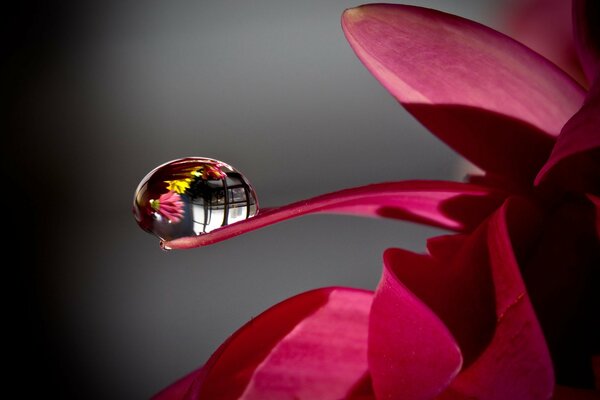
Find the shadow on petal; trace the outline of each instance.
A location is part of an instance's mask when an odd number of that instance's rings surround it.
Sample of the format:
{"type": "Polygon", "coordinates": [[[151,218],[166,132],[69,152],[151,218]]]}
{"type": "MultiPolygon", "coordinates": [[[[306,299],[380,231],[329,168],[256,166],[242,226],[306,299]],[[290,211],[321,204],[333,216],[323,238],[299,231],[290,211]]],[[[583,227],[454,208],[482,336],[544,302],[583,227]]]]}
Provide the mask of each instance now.
{"type": "Polygon", "coordinates": [[[599,132],[600,122],[600,78],[594,82],[583,106],[564,126],[559,136],[548,160],[538,174],[535,181],[536,185],[549,182],[554,182],[572,190],[600,195],[600,136],[599,132]]]}
{"type": "Polygon", "coordinates": [[[597,1],[589,0],[573,0],[574,30],[575,42],[581,64],[588,80],[592,82],[600,77],[600,6],[597,1]]]}
{"type": "Polygon", "coordinates": [[[533,232],[527,225],[528,216],[540,214],[534,207],[519,199],[511,198],[490,219],[487,225],[487,243],[489,250],[489,266],[494,284],[496,325],[492,340],[480,356],[453,381],[448,391],[441,396],[443,400],[460,398],[513,399],[546,399],[551,396],[554,386],[554,380],[552,364],[544,337],[522,280],[512,241],[529,240],[528,235],[533,232]]]}
{"type": "MultiPolygon", "coordinates": [[[[520,263],[531,300],[544,332],[553,360],[558,384],[584,388],[594,388],[594,374],[592,362],[592,355],[600,353],[600,296],[597,291],[600,286],[600,249],[596,232],[595,217],[595,206],[583,197],[568,197],[563,200],[562,204],[546,213],[542,224],[538,223],[537,232],[532,243],[527,250],[521,252],[520,263]]],[[[515,217],[510,225],[535,225],[530,213],[524,213],[515,217]]]]}
{"type": "Polygon", "coordinates": [[[397,249],[389,249],[384,256],[384,268],[383,275],[376,291],[371,312],[369,331],[369,364],[374,390],[378,398],[432,398],[445,389],[460,370],[462,363],[462,357],[458,346],[451,333],[440,318],[400,280],[396,273],[398,268],[417,269],[423,266],[417,254],[415,259],[408,259],[414,254],[397,249]]]}
{"type": "Polygon", "coordinates": [[[406,109],[434,134],[460,154],[487,172],[505,177],[514,185],[530,186],[540,168],[548,158],[554,144],[554,139],[545,133],[525,122],[508,116],[482,109],[460,105],[430,104],[412,104],[405,104],[406,109]]]}

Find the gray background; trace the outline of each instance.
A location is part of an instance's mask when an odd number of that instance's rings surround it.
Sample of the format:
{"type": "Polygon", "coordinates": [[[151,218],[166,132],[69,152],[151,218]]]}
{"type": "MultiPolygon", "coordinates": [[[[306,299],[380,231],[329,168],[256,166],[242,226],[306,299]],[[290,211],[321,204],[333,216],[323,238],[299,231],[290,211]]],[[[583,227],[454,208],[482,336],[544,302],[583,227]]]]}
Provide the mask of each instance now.
{"type": "MultiPolygon", "coordinates": [[[[374,289],[380,276],[382,251],[394,245],[422,251],[426,238],[440,231],[400,222],[333,216],[310,216],[273,226],[206,248],[167,253],[160,250],[157,239],[139,230],[130,212],[133,192],[140,179],[156,165],[178,157],[196,155],[221,159],[239,168],[254,184],[262,207],[276,206],[343,188],[377,182],[408,179],[460,179],[458,158],[407,114],[364,68],[345,40],[339,23],[343,9],[360,4],[352,1],[180,1],[58,2],[47,5],[29,4],[15,14],[9,67],[2,76],[8,95],[8,129],[2,137],[6,252],[18,260],[7,267],[6,287],[15,290],[6,302],[14,345],[13,382],[26,390],[72,398],[143,399],[202,363],[229,334],[268,307],[292,295],[317,287],[337,285],[374,289]]],[[[505,1],[410,1],[495,25],[495,14],[505,1]]]]}

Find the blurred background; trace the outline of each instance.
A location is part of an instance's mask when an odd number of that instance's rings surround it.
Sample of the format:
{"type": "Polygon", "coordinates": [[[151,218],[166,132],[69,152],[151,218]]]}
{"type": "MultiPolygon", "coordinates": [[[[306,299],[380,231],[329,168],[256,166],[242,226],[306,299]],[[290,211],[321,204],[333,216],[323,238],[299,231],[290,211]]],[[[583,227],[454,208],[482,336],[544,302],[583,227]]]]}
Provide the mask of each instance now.
{"type": "MultiPolygon", "coordinates": [[[[210,247],[176,252],[161,252],[158,239],[138,229],[130,211],[134,190],[145,174],[159,164],[185,155],[218,158],[240,169],[254,184],[262,207],[276,206],[344,188],[376,182],[410,179],[461,179],[457,157],[409,116],[361,65],[343,36],[339,21],[343,9],[361,4],[350,0],[176,1],[109,1],[15,2],[15,10],[4,14],[3,101],[2,156],[5,288],[8,382],[27,396],[36,393],[63,399],[144,399],[198,366],[235,330],[267,308],[288,297],[313,288],[336,285],[374,289],[380,276],[382,251],[393,246],[423,251],[426,238],[441,231],[395,221],[332,216],[310,216],[272,226],[210,247]]],[[[495,26],[505,1],[407,1],[450,12],[495,26]]]]}

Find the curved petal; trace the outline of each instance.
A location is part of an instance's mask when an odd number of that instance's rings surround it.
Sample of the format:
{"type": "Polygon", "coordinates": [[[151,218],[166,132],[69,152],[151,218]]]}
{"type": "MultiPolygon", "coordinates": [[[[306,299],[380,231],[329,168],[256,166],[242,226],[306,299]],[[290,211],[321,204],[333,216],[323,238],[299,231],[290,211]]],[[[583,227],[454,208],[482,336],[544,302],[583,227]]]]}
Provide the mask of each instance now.
{"type": "Polygon", "coordinates": [[[519,41],[550,60],[574,77],[578,82],[587,88],[587,82],[577,55],[573,33],[572,2],[561,0],[526,0],[517,2],[511,2],[503,6],[501,11],[504,11],[508,35],[519,41]],[[553,29],[548,29],[549,25],[553,29]]]}
{"type": "Polygon", "coordinates": [[[501,209],[490,218],[487,237],[489,252],[489,261],[495,289],[496,305],[496,326],[493,338],[487,348],[473,364],[461,372],[441,399],[469,398],[504,399],[547,399],[551,397],[554,386],[552,363],[543,335],[521,277],[514,248],[519,246],[521,242],[530,240],[531,229],[526,222],[537,210],[514,199],[509,199],[501,209]]]}
{"type": "MultiPolygon", "coordinates": [[[[371,312],[369,331],[369,366],[376,398],[389,399],[387,398],[418,399],[432,398],[446,388],[459,371],[462,364],[462,357],[457,344],[448,329],[435,313],[406,287],[395,274],[398,254],[403,254],[401,250],[392,249],[387,251],[384,257],[385,265],[383,275],[376,291],[371,312]]],[[[420,265],[402,265],[406,268],[419,268],[420,265]]]]}
{"type": "Polygon", "coordinates": [[[550,157],[539,173],[534,182],[538,185],[547,181],[554,181],[566,187],[579,191],[600,194],[600,78],[593,83],[583,106],[566,124],[557,140],[550,157]]]}
{"type": "Polygon", "coordinates": [[[435,134],[457,151],[486,171],[509,176],[513,179],[530,182],[549,154],[553,141],[564,124],[581,106],[584,96],[584,90],[565,73],[542,57],[507,36],[474,22],[434,10],[402,5],[374,4],[347,10],[342,17],[342,25],[347,38],[359,58],[375,76],[409,111],[435,134]]]}
{"type": "Polygon", "coordinates": [[[591,0],[573,0],[573,18],[576,48],[585,73],[590,83],[598,79],[598,75],[600,71],[600,6],[597,1],[591,0]]]}
{"type": "MultiPolygon", "coordinates": [[[[488,223],[484,223],[470,235],[450,235],[433,238],[428,241],[429,254],[417,254],[399,249],[387,250],[386,257],[387,274],[376,292],[371,315],[371,325],[377,314],[379,303],[378,296],[382,293],[391,292],[394,287],[406,288],[429,308],[442,321],[458,344],[464,360],[463,368],[468,368],[485,350],[491,341],[496,325],[495,298],[487,240],[488,223]]],[[[409,393],[408,398],[427,398],[446,388],[450,381],[433,381],[432,387],[416,380],[419,392],[415,394],[414,389],[403,387],[405,371],[395,365],[391,373],[397,374],[391,381],[397,385],[382,394],[393,397],[403,398],[409,393]]],[[[419,363],[412,362],[411,368],[416,369],[415,365],[430,369],[430,364],[438,362],[424,357],[430,354],[426,350],[419,363]]],[[[382,395],[378,380],[378,371],[370,358],[370,364],[375,390],[378,395],[382,395]]],[[[397,308],[397,301],[388,293],[388,307],[397,308]]],[[[397,318],[401,320],[405,319],[404,313],[399,312],[397,318]]],[[[423,346],[428,350],[431,346],[431,342],[423,346]]],[[[399,354],[397,358],[404,359],[407,357],[399,354]]],[[[415,378],[411,377],[408,381],[412,382],[415,378]]]]}
{"type": "MultiPolygon", "coordinates": [[[[184,399],[205,399],[332,398],[369,398],[370,385],[368,380],[367,345],[368,318],[372,300],[372,292],[346,288],[324,288],[297,295],[271,308],[245,325],[221,346],[195,378],[184,399]]],[[[173,399],[176,397],[156,397],[160,399],[173,399]]]]}
{"type": "Polygon", "coordinates": [[[423,223],[435,226],[458,231],[468,230],[475,226],[501,204],[505,194],[500,191],[475,185],[452,182],[430,181],[407,181],[376,184],[339,191],[277,208],[261,210],[257,216],[224,227],[199,236],[186,237],[164,242],[163,247],[167,249],[181,249],[198,247],[215,243],[263,227],[292,218],[312,213],[335,213],[365,216],[394,218],[423,223]]]}

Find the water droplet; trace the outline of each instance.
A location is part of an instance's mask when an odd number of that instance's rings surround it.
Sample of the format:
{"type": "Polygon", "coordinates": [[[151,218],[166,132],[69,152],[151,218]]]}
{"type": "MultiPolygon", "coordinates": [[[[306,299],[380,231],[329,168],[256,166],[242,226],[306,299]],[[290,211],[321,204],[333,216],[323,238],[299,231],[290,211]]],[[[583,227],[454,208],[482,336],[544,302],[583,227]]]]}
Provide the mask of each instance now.
{"type": "Polygon", "coordinates": [[[133,207],[134,216],[141,228],[157,236],[163,241],[171,240],[182,237],[200,235],[221,227],[255,216],[258,211],[258,204],[255,192],[248,180],[238,171],[229,165],[214,159],[198,157],[189,157],[171,161],[154,169],[141,181],[134,196],[133,207]]]}

